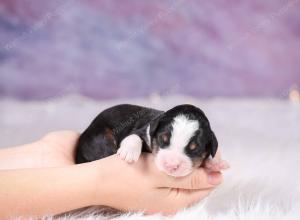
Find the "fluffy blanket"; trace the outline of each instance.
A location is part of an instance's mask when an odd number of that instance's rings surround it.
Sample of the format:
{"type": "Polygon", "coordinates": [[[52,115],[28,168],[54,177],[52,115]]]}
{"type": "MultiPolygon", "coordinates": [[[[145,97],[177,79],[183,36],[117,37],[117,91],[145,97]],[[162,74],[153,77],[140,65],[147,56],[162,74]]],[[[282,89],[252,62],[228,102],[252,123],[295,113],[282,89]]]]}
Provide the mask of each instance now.
{"type": "MultiPolygon", "coordinates": [[[[116,103],[125,102],[140,104],[162,109],[167,109],[179,103],[191,103],[199,106],[206,112],[217,135],[224,158],[230,162],[232,168],[226,172],[224,182],[221,186],[203,201],[193,207],[180,212],[171,219],[231,220],[260,219],[268,220],[285,219],[300,219],[300,176],[299,172],[300,144],[300,105],[284,100],[230,100],[218,99],[198,101],[188,97],[177,97],[164,98],[156,97],[140,100],[126,100],[98,102],[79,97],[68,97],[42,102],[22,102],[11,100],[0,100],[0,133],[1,147],[9,146],[34,140],[46,132],[53,130],[64,129],[83,130],[97,113],[103,109],[116,103]]],[[[116,216],[105,215],[101,209],[91,208],[70,213],[55,218],[64,219],[126,219],[130,220],[141,219],[149,220],[168,219],[159,215],[153,216],[144,216],[140,213],[133,213],[116,216]]],[[[49,216],[44,219],[51,219],[49,216]]]]}

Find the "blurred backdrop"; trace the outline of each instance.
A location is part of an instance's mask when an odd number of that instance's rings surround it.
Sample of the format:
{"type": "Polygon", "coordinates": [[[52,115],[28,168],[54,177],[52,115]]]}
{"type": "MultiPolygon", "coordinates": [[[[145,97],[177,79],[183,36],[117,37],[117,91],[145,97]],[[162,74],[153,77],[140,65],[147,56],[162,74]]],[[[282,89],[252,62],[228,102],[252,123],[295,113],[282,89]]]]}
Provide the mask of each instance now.
{"type": "Polygon", "coordinates": [[[300,86],[300,0],[247,0],[241,1],[229,0],[213,1],[191,0],[172,0],[158,1],[124,0],[120,1],[110,0],[54,0],[50,1],[42,0],[0,0],[0,96],[26,100],[39,100],[71,94],[79,94],[96,99],[146,97],[157,94],[165,95],[184,94],[199,98],[216,97],[267,97],[284,98],[300,86]]]}
{"type": "Polygon", "coordinates": [[[300,0],[246,0],[242,1],[230,0],[211,1],[193,0],[119,0],[50,0],[0,0],[0,148],[33,141],[51,131],[65,129],[83,131],[97,114],[104,109],[119,103],[133,103],[166,110],[183,103],[190,103],[200,107],[208,116],[225,154],[233,156],[229,152],[251,149],[255,146],[261,151],[265,149],[299,149],[300,137],[300,97],[299,93],[300,77],[300,0]]]}

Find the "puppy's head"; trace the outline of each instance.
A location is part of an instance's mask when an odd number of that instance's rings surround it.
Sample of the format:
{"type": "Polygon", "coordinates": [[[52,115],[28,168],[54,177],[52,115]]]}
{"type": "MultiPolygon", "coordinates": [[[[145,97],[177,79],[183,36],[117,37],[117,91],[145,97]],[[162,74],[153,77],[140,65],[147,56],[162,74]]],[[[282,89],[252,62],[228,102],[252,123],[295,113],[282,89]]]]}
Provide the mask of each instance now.
{"type": "Polygon", "coordinates": [[[205,159],[210,156],[214,157],[217,151],[218,143],[213,131],[211,130],[209,122],[203,111],[196,107],[191,105],[180,105],[166,112],[150,124],[150,133],[152,145],[152,150],[155,155],[155,162],[158,168],[169,175],[177,177],[185,176],[192,172],[193,167],[199,167],[205,159]]]}

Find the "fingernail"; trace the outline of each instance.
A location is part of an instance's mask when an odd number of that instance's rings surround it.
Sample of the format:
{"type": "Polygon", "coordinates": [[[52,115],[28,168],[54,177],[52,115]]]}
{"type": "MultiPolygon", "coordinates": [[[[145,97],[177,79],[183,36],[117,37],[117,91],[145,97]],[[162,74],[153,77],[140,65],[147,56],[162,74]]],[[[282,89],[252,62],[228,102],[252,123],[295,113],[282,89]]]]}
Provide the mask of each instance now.
{"type": "Polygon", "coordinates": [[[228,162],[224,160],[222,160],[221,165],[222,170],[223,169],[227,169],[231,167],[230,166],[228,162]]]}
{"type": "Polygon", "coordinates": [[[221,174],[217,172],[212,172],[208,174],[208,180],[209,184],[216,185],[220,184],[222,179],[221,176],[221,174]]]}

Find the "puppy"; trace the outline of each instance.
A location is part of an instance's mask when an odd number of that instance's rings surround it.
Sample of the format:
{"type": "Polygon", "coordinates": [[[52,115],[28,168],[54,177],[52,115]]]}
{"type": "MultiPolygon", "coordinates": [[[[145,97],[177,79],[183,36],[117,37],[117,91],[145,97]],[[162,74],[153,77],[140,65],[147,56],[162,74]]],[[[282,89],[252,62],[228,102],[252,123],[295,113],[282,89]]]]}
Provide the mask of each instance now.
{"type": "MultiPolygon", "coordinates": [[[[192,172],[193,168],[201,166],[207,158],[215,156],[218,147],[218,143],[215,134],[211,129],[209,121],[202,110],[192,105],[179,105],[165,112],[159,110],[128,104],[121,104],[105,110],[98,115],[81,135],[77,144],[76,153],[76,163],[82,163],[97,160],[117,153],[122,159],[130,163],[137,161],[142,151],[147,152],[152,152],[155,156],[155,163],[158,169],[169,175],[176,177],[185,176],[192,172]]],[[[211,163],[209,166],[214,167],[211,163]]]]}

